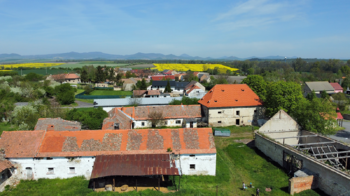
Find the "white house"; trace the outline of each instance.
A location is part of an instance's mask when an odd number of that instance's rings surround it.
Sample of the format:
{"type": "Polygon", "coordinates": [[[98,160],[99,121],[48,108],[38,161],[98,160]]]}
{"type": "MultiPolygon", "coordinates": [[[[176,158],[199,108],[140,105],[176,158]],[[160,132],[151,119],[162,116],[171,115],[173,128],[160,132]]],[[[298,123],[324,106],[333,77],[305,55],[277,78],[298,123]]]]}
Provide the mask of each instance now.
{"type": "Polygon", "coordinates": [[[145,128],[152,127],[152,117],[149,115],[154,112],[161,113],[162,115],[160,122],[156,126],[178,127],[195,128],[197,127],[197,123],[201,118],[201,109],[200,105],[169,105],[165,106],[149,106],[127,107],[115,108],[110,111],[108,118],[104,119],[102,129],[124,129],[145,128]]]}
{"type": "MultiPolygon", "coordinates": [[[[175,161],[174,168],[178,174],[193,175],[216,175],[216,150],[211,128],[194,128],[192,129],[150,129],[128,130],[58,131],[4,131],[0,140],[0,146],[5,152],[5,157],[15,168],[11,176],[20,179],[61,178],[68,178],[76,176],[84,176],[89,180],[97,166],[95,160],[101,156],[116,155],[139,155],[141,156],[146,154],[161,155],[167,154],[171,157],[172,154],[179,156],[175,161]]],[[[109,166],[118,168],[118,164],[109,166]]]]}
{"type": "Polygon", "coordinates": [[[235,125],[239,126],[244,125],[250,125],[255,122],[263,116],[262,107],[262,103],[259,97],[245,84],[218,84],[213,87],[205,96],[200,99],[198,103],[202,104],[203,120],[211,126],[228,126],[235,125]]]}
{"type": "Polygon", "coordinates": [[[162,92],[164,92],[165,89],[168,83],[169,82],[170,86],[171,89],[173,93],[177,93],[181,94],[185,92],[185,87],[190,83],[188,82],[184,82],[170,81],[152,81],[152,85],[147,88],[147,90],[158,90],[162,92]]]}

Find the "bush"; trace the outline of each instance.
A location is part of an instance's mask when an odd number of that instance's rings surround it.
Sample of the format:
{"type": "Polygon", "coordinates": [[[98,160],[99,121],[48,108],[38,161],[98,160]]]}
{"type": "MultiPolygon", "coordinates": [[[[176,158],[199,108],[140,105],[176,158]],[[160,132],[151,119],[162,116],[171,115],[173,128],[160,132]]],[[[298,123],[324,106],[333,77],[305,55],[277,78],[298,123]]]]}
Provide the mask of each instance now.
{"type": "Polygon", "coordinates": [[[88,85],[87,84],[84,88],[84,90],[86,95],[90,95],[90,93],[95,89],[92,88],[88,85]]]}
{"type": "Polygon", "coordinates": [[[55,87],[56,99],[57,97],[58,102],[62,105],[67,105],[73,103],[74,103],[75,99],[75,92],[74,88],[69,84],[67,83],[55,87]]]}
{"type": "Polygon", "coordinates": [[[98,108],[79,109],[75,109],[71,110],[67,113],[66,120],[72,120],[81,122],[82,124],[83,129],[97,130],[102,128],[102,124],[104,119],[108,117],[108,115],[106,111],[105,111],[100,107],[98,108]]]}
{"type": "Polygon", "coordinates": [[[170,105],[194,105],[198,104],[199,99],[186,97],[182,97],[182,99],[181,100],[177,100],[173,99],[169,104],[170,105]]]}
{"type": "Polygon", "coordinates": [[[43,79],[43,76],[32,72],[33,73],[29,73],[25,76],[25,80],[30,81],[35,81],[36,82],[43,79]]]}

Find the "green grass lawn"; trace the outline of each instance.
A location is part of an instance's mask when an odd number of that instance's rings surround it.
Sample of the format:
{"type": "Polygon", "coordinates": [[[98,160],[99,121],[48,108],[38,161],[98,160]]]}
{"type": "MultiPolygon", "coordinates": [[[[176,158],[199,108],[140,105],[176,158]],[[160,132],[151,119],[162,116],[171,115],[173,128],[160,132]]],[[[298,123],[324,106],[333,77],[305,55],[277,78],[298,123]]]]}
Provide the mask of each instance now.
{"type": "Polygon", "coordinates": [[[92,99],[76,99],[74,100],[79,101],[93,104],[94,102],[94,100],[92,99]]]}
{"type": "MultiPolygon", "coordinates": [[[[181,187],[179,192],[165,194],[150,190],[139,192],[128,192],[122,195],[174,195],[189,196],[196,195],[207,196],[216,195],[216,186],[218,186],[218,195],[237,196],[250,196],[255,195],[255,187],[261,189],[260,195],[265,196],[269,195],[278,196],[288,196],[288,186],[290,177],[285,173],[283,169],[278,166],[274,163],[269,161],[262,153],[255,148],[251,148],[244,144],[235,142],[237,138],[233,137],[215,137],[215,142],[217,150],[217,157],[216,176],[181,176],[181,187]],[[245,191],[241,190],[242,182],[248,184],[252,181],[254,188],[249,188],[245,191]],[[272,187],[272,192],[265,192],[265,187],[272,187]]],[[[36,195],[40,196],[59,195],[121,195],[119,193],[103,192],[97,193],[88,188],[88,181],[81,177],[66,179],[43,179],[36,181],[32,181],[24,180],[17,186],[1,193],[0,196],[4,195],[8,196],[23,195],[36,195]]],[[[295,195],[298,196],[313,196],[324,195],[313,190],[309,190],[295,195]]],[[[171,190],[175,190],[175,186],[178,186],[178,176],[175,179],[175,185],[167,188],[171,190]]],[[[232,128],[233,130],[237,131],[245,128],[232,128]]],[[[78,110],[88,110],[92,108],[82,108],[78,110]]],[[[244,139],[252,139],[252,136],[248,136],[244,139]]]]}
{"type": "Polygon", "coordinates": [[[91,92],[90,95],[120,95],[129,96],[133,94],[133,92],[131,91],[121,91],[105,90],[95,90],[91,92]]]}
{"type": "Polygon", "coordinates": [[[0,125],[0,135],[1,135],[3,131],[13,131],[18,130],[18,126],[10,124],[11,123],[7,123],[1,122],[0,125]]]}

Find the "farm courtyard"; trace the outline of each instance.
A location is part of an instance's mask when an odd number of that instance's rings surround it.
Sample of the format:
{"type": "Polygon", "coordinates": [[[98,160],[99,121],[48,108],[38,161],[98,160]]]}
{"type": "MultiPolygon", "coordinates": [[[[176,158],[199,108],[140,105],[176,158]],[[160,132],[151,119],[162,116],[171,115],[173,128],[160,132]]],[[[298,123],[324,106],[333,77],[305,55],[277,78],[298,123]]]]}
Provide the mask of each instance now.
{"type": "MultiPolygon", "coordinates": [[[[256,187],[261,189],[260,195],[286,196],[289,195],[288,190],[288,181],[290,177],[278,166],[277,166],[255,148],[252,142],[253,136],[251,127],[233,127],[228,127],[231,131],[231,137],[215,137],[215,141],[217,150],[217,161],[216,176],[181,176],[180,192],[174,191],[178,185],[178,177],[175,178],[175,185],[168,187],[170,193],[161,193],[154,190],[139,191],[141,192],[132,191],[122,194],[124,195],[215,195],[218,188],[218,195],[237,196],[250,196],[255,195],[256,187]],[[241,189],[243,181],[248,185],[251,181],[255,188],[248,188],[245,192],[241,189]],[[265,192],[265,187],[272,187],[272,192],[265,192]]],[[[95,192],[87,188],[89,181],[81,177],[66,179],[41,179],[37,181],[23,181],[16,187],[6,187],[7,190],[1,193],[0,196],[4,195],[9,196],[21,195],[21,193],[26,192],[26,195],[118,195],[121,193],[113,192],[95,192]]],[[[309,190],[295,195],[298,196],[315,196],[324,194],[317,191],[309,190]]]]}

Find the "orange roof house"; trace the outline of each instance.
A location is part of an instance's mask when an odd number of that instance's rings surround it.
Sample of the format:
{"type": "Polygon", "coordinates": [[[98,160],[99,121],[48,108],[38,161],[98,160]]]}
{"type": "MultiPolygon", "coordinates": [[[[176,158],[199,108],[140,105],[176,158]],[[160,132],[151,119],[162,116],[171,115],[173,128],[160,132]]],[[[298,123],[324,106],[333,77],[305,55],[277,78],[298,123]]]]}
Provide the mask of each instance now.
{"type": "Polygon", "coordinates": [[[129,154],[166,154],[169,147],[175,154],[203,154],[216,153],[216,150],[211,128],[197,128],[195,129],[150,129],[128,130],[95,130],[71,131],[4,131],[0,142],[0,146],[5,150],[6,158],[21,158],[60,157],[70,157],[89,156],[106,155],[129,154]]]}
{"type": "Polygon", "coordinates": [[[253,121],[255,122],[262,115],[261,108],[263,104],[259,97],[250,89],[248,85],[244,84],[218,84],[213,87],[203,98],[198,101],[203,107],[204,116],[209,125],[216,126],[244,125],[251,125],[253,121]]]}

